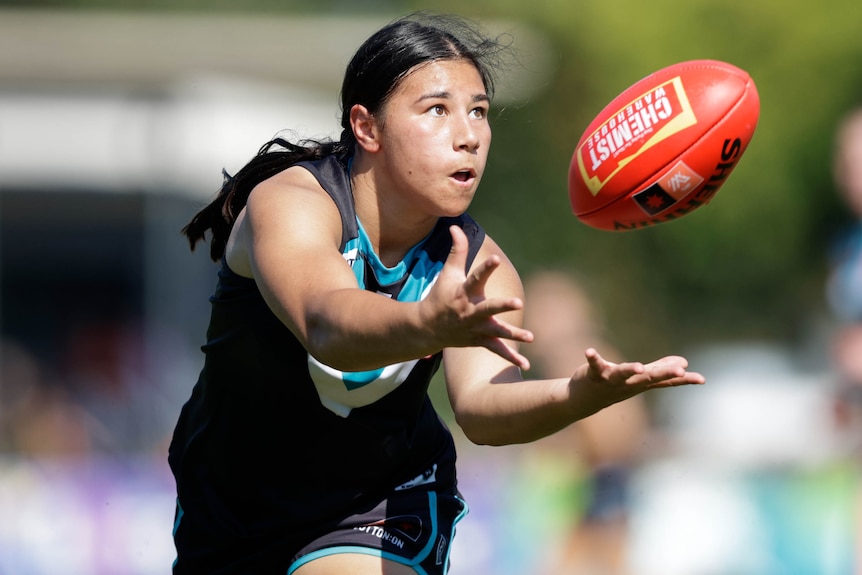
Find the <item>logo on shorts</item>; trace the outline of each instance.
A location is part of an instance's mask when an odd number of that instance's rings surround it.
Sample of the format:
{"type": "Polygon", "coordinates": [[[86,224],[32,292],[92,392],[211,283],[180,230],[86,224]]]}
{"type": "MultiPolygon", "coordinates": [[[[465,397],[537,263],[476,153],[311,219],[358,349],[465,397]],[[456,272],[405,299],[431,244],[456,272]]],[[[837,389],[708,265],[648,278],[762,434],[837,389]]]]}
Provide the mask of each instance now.
{"type": "Polygon", "coordinates": [[[421,474],[403,484],[396,487],[394,491],[401,491],[413,488],[418,486],[430,484],[436,481],[437,464],[433,464],[433,466],[421,474]]]}
{"type": "Polygon", "coordinates": [[[423,532],[423,523],[421,517],[414,515],[403,515],[390,517],[360,526],[354,528],[357,530],[368,533],[380,539],[392,543],[402,549],[406,538],[414,543],[418,542],[423,532]]]}
{"type": "Polygon", "coordinates": [[[446,551],[448,542],[446,538],[441,534],[440,534],[437,545],[436,552],[436,565],[442,565],[445,559],[446,555],[446,551]]]}

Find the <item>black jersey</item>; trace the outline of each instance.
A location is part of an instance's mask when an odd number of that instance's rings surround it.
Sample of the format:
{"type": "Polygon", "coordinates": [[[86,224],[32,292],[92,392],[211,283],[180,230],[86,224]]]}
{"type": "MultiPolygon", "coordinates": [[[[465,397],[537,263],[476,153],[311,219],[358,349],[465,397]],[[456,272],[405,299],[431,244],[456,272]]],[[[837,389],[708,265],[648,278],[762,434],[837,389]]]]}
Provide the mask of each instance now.
{"type": "MultiPolygon", "coordinates": [[[[436,414],[427,395],[428,384],[440,364],[441,353],[372,371],[344,373],[324,365],[310,356],[286,326],[270,311],[253,280],[234,274],[223,261],[218,278],[204,352],[205,363],[188,402],[184,405],[169,450],[169,463],[176,478],[181,514],[194,515],[211,530],[211,541],[261,540],[282,541],[314,536],[318,529],[428,470],[435,461],[439,479],[455,483],[453,439],[449,431],[436,414]]],[[[471,262],[484,239],[483,229],[467,215],[441,219],[435,229],[394,267],[385,267],[374,252],[356,216],[346,166],[333,157],[300,164],[315,176],[340,209],[343,231],[341,250],[360,287],[400,301],[417,301],[424,297],[438,276],[451,247],[450,224],[460,225],[469,237],[471,262]]]]}

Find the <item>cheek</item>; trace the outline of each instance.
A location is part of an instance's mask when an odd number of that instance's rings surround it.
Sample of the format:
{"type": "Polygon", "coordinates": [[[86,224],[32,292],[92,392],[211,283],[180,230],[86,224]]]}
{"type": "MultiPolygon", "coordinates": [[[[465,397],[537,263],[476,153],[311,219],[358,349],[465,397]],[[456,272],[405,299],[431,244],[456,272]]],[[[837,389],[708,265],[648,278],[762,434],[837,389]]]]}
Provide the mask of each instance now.
{"type": "Polygon", "coordinates": [[[483,155],[483,161],[488,155],[492,141],[492,133],[489,126],[487,127],[484,134],[480,136],[482,144],[479,148],[479,153],[483,155]]]}
{"type": "Polygon", "coordinates": [[[404,125],[398,129],[391,132],[389,140],[389,144],[393,152],[404,155],[404,157],[411,157],[416,158],[424,156],[431,156],[438,145],[444,140],[443,136],[439,130],[433,130],[420,124],[404,125]]]}

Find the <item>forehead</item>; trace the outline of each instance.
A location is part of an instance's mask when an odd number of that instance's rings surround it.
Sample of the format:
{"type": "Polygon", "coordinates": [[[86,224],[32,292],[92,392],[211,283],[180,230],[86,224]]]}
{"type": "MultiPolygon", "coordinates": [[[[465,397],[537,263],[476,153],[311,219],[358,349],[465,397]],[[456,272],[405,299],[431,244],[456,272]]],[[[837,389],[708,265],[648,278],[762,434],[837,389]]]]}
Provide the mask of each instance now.
{"type": "Polygon", "coordinates": [[[472,95],[484,95],[486,91],[482,79],[481,75],[473,62],[463,59],[456,60],[437,60],[421,64],[410,70],[396,89],[394,93],[423,92],[441,92],[454,93],[460,91],[466,92],[472,95]]]}

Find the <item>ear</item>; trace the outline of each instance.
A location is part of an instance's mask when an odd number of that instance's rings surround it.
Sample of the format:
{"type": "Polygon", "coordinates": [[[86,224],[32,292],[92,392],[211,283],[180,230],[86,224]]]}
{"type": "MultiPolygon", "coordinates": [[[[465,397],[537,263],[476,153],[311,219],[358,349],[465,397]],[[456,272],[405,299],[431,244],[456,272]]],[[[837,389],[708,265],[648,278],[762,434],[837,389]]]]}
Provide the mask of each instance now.
{"type": "Polygon", "coordinates": [[[368,110],[364,105],[356,104],[350,108],[350,124],[358,145],[362,147],[365,151],[373,152],[377,151],[380,147],[378,124],[374,116],[368,110]]]}

